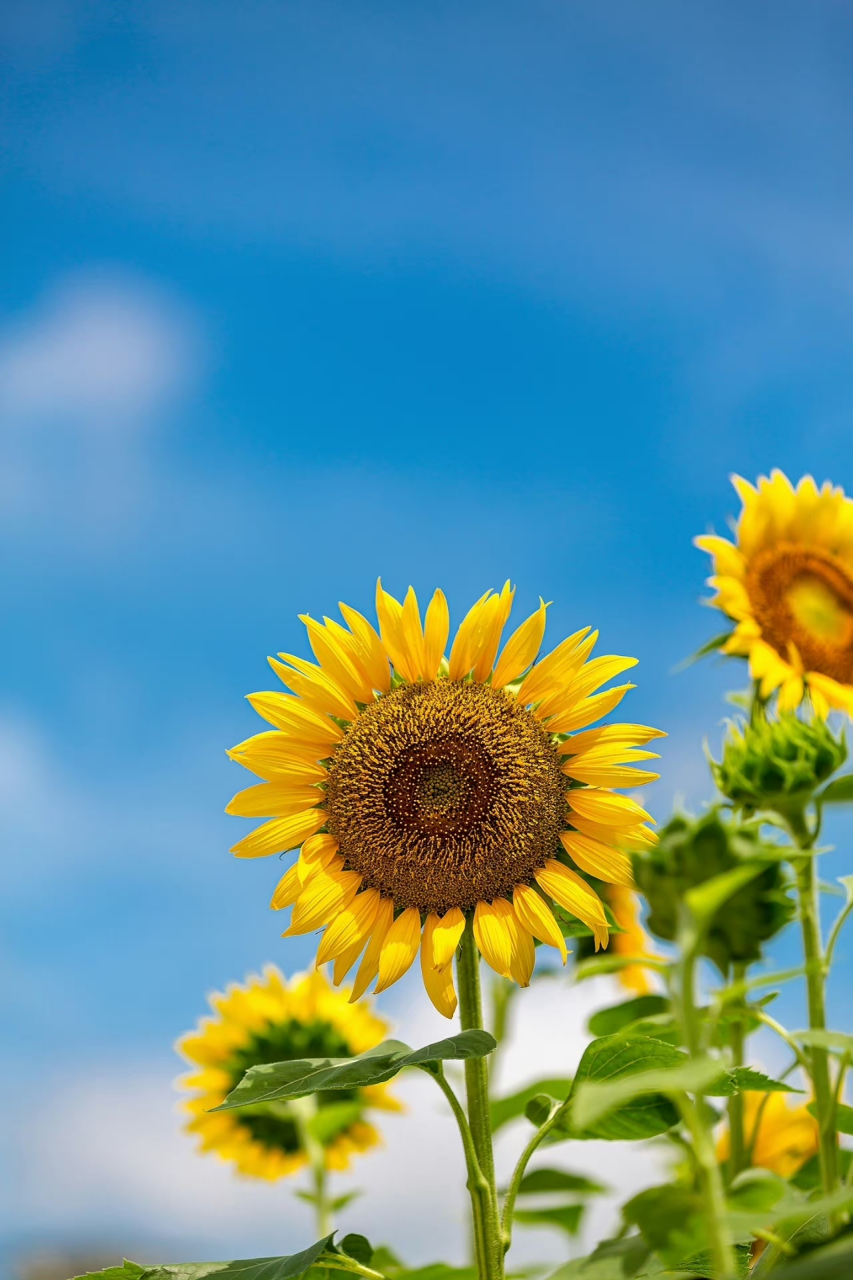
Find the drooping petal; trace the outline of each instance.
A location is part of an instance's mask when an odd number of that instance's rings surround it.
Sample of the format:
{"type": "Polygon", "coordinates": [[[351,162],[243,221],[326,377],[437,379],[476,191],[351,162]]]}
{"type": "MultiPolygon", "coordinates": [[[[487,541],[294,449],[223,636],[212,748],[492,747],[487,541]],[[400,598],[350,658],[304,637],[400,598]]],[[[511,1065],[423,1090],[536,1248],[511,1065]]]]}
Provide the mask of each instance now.
{"type": "Polygon", "coordinates": [[[509,904],[498,898],[494,903],[481,901],[476,904],[473,922],[474,937],[481,954],[492,969],[500,975],[507,978],[511,977],[510,966],[512,954],[512,935],[507,923],[508,912],[503,907],[509,908],[509,904]]]}
{"type": "Polygon", "coordinates": [[[545,633],[547,605],[541,598],[538,610],[522,623],[507,641],[493,674],[493,687],[500,688],[518,679],[531,665],[539,651],[545,633]]]}
{"type": "Polygon", "coordinates": [[[417,954],[421,939],[420,911],[413,907],[405,909],[393,923],[388,931],[381,949],[379,960],[379,973],[376,989],[377,994],[386,989],[401,978],[412,964],[417,954]]]}
{"type": "Polygon", "coordinates": [[[318,948],[316,962],[318,966],[331,959],[335,959],[343,952],[353,947],[356,942],[360,943],[357,955],[363,946],[375,923],[380,897],[377,889],[367,889],[355,897],[347,908],[340,912],[327,927],[318,948]]]}
{"type": "Polygon", "coordinates": [[[349,999],[351,1003],[357,1001],[378,974],[381,950],[394,919],[394,902],[389,898],[382,898],[378,906],[376,920],[363,958],[358,971],[349,999]]]}
{"type": "Polygon", "coordinates": [[[465,917],[463,913],[457,906],[449,909],[441,918],[437,920],[430,933],[433,948],[432,959],[433,968],[442,969],[453,959],[465,928],[465,917]]]}
{"type": "Polygon", "coordinates": [[[525,884],[520,884],[515,887],[513,894],[513,905],[517,918],[527,931],[543,942],[557,949],[561,953],[563,965],[566,965],[568,953],[564,937],[549,906],[535,889],[525,884]]]}
{"type": "Polygon", "coordinates": [[[567,911],[585,923],[594,933],[596,950],[602,945],[606,947],[609,939],[609,926],[600,900],[588,884],[578,875],[555,859],[550,859],[534,876],[544,892],[567,911]]]}
{"type": "Polygon", "coordinates": [[[324,867],[338,851],[339,846],[337,838],[327,833],[318,833],[308,838],[303,844],[301,851],[301,859],[308,864],[316,863],[324,867]]]}
{"type": "Polygon", "coordinates": [[[511,941],[510,975],[521,988],[529,986],[535,964],[535,949],[532,935],[519,920],[514,911],[511,904],[507,902],[509,913],[506,917],[506,923],[510,933],[511,941]]]}
{"type": "Polygon", "coordinates": [[[457,1001],[453,980],[452,960],[439,969],[434,966],[433,959],[435,953],[434,932],[439,917],[432,912],[425,921],[421,948],[421,968],[424,985],[431,1002],[444,1017],[451,1018],[455,1012],[457,1001]]]}
{"type": "Polygon", "coordinates": [[[296,847],[313,834],[323,825],[327,817],[326,811],[312,808],[291,817],[277,818],[263,824],[234,845],[230,851],[238,858],[251,858],[268,856],[287,851],[296,847]]]}

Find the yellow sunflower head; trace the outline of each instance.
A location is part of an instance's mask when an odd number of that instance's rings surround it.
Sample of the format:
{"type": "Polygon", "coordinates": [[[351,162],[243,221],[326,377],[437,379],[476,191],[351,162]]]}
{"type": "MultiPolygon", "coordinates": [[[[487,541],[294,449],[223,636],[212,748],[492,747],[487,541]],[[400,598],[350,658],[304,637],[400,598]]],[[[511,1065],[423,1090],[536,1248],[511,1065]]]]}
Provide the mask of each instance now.
{"type": "Polygon", "coordinates": [[[362,955],[351,998],[357,999],[378,976],[377,992],[389,987],[411,966],[420,945],[423,982],[436,1008],[450,1018],[456,1006],[451,963],[468,917],[481,953],[496,972],[527,986],[534,963],[534,938],[567,952],[555,911],[585,922],[599,945],[608,945],[608,922],[601,901],[581,872],[612,884],[632,884],[630,862],[620,848],[627,842],[651,843],[648,813],[616,789],[639,786],[659,776],[631,766],[657,756],[641,748],[662,733],[642,725],[616,724],[590,729],[620,702],[630,683],[600,692],[603,685],[636,663],[631,657],[590,657],[598,635],[584,628],[536,663],[545,631],[545,602],[500,646],[515,592],[485,593],[464,618],[448,651],[450,618],[444,594],[436,590],[422,621],[413,589],[401,604],[378,586],[378,632],[360,613],[341,604],[345,625],[303,617],[317,664],[284,653],[269,662],[291,692],[250,694],[249,702],[274,728],[234,747],[230,756],[266,781],[236,795],[227,812],[271,819],[233,846],[238,857],[258,857],[302,846],[299,858],[276,887],[272,907],[294,906],[287,937],[325,928],[316,960],[334,962],[334,981],[338,984],[362,955]]]}
{"type": "Polygon", "coordinates": [[[383,1085],[242,1109],[211,1114],[252,1065],[305,1058],[347,1058],[367,1051],[386,1037],[390,1026],[366,1005],[354,1006],[348,1002],[349,991],[335,991],[319,971],[295,978],[288,984],[276,967],[268,966],[262,974],[209,997],[214,1016],[201,1019],[196,1030],[182,1037],[175,1048],[196,1068],[177,1082],[180,1088],[193,1092],[182,1108],[191,1116],[186,1131],[198,1135],[202,1152],[214,1151],[245,1175],[272,1180],[297,1172],[308,1161],[306,1143],[322,1146],[329,1170],[346,1170],[352,1155],[369,1149],[380,1141],[377,1131],[364,1118],[368,1108],[396,1110],[399,1106],[383,1085]]]}
{"type": "MultiPolygon", "coordinates": [[[[744,1096],[744,1121],[746,1140],[752,1151],[752,1165],[770,1170],[783,1178],[789,1178],[798,1171],[804,1163],[819,1151],[818,1124],[804,1105],[791,1104],[785,1094],[778,1092],[767,1094],[747,1091],[744,1096]]],[[[730,1135],[727,1127],[723,1132],[718,1143],[717,1156],[721,1162],[728,1159],[730,1152],[730,1135]]]]}
{"type": "Polygon", "coordinates": [[[778,690],[780,710],[795,709],[807,693],[817,713],[825,717],[830,709],[844,710],[853,717],[853,501],[827,481],[819,490],[811,476],[802,477],[795,489],[782,471],[774,470],[769,478],[760,476],[756,488],[736,475],[732,480],[743,504],[736,530],[736,543],[711,535],[695,538],[696,545],[713,555],[714,573],[708,582],[718,592],[711,602],[736,621],[736,626],[722,652],[748,657],[752,678],[760,683],[761,697],[768,698],[778,690]]]}

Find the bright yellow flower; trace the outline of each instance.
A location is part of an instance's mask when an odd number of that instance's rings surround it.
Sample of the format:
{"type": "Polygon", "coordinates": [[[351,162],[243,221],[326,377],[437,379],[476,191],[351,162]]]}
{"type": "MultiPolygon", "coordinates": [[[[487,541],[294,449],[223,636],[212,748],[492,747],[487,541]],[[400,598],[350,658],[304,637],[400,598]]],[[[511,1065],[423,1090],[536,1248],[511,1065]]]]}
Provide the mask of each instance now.
{"type": "Polygon", "coordinates": [[[824,718],[830,709],[841,709],[853,717],[853,501],[827,481],[819,491],[811,476],[802,477],[795,490],[783,472],[774,469],[770,478],[760,477],[755,487],[736,475],[732,480],[743,502],[735,544],[713,534],[696,538],[696,545],[713,555],[714,575],[707,581],[718,593],[711,602],[738,623],[722,652],[748,657],[752,678],[760,682],[761,695],[766,698],[778,690],[780,710],[796,709],[807,692],[817,712],[824,718]]]}
{"type": "Polygon", "coordinates": [[[507,584],[498,595],[487,591],[465,617],[445,658],[451,623],[445,596],[436,590],[422,621],[413,589],[402,604],[377,588],[378,631],[354,609],[340,605],[346,625],[303,617],[317,665],[283,653],[270,664],[294,695],[267,692],[248,696],[253,707],[275,727],[235,747],[229,755],[266,781],[235,796],[228,813],[272,817],[231,850],[239,857],[265,856],[302,846],[299,859],[278,884],[271,906],[294,906],[287,937],[325,927],[317,962],[334,961],[334,981],[338,984],[361,956],[352,998],[357,999],[376,977],[378,992],[400,979],[420,950],[424,986],[437,1009],[449,1018],[456,1008],[451,964],[468,916],[480,951],[496,972],[527,986],[534,963],[534,937],[567,953],[552,906],[588,924],[598,945],[608,945],[608,924],[600,900],[580,871],[614,884],[631,884],[630,861],[619,848],[627,840],[652,842],[648,813],[618,790],[650,782],[659,775],[630,766],[657,756],[640,748],[662,733],[646,726],[623,724],[587,729],[616,707],[632,684],[598,692],[604,684],[636,663],[631,657],[590,657],[598,635],[584,628],[536,663],[545,630],[545,602],[499,647],[515,594],[507,584]]]}
{"type": "Polygon", "coordinates": [[[175,1048],[198,1069],[178,1080],[178,1087],[194,1092],[183,1108],[191,1117],[186,1130],[199,1136],[201,1152],[213,1151],[243,1174],[272,1181],[296,1172],[309,1161],[305,1147],[306,1125],[314,1141],[324,1148],[327,1169],[347,1170],[351,1155],[366,1151],[380,1141],[377,1131],[363,1117],[368,1108],[399,1110],[399,1105],[382,1085],[332,1095],[211,1114],[251,1067],[258,1064],[305,1058],[350,1057],[363,1053],[387,1037],[389,1026],[365,1005],[354,1007],[348,1002],[349,991],[334,991],[320,971],[292,979],[289,985],[275,966],[268,966],[262,976],[250,976],[244,985],[234,984],[224,993],[216,993],[208,999],[215,1016],[201,1019],[196,1030],[182,1037],[175,1048]]]}
{"type": "MultiPolygon", "coordinates": [[[[805,1106],[789,1103],[787,1095],[776,1091],[768,1094],[747,1091],[744,1096],[744,1127],[747,1146],[752,1146],[752,1164],[770,1170],[783,1178],[789,1178],[819,1150],[817,1123],[805,1106]],[[756,1121],[759,1129],[755,1134],[756,1121]]],[[[727,1128],[719,1140],[717,1154],[719,1162],[728,1159],[730,1152],[730,1136],[727,1128]]]]}

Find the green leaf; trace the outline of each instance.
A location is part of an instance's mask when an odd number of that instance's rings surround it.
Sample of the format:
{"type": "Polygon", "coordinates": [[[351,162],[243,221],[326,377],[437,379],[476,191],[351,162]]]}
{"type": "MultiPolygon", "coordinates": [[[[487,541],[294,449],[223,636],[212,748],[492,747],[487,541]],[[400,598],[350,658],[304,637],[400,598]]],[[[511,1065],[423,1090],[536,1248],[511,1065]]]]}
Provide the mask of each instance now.
{"type": "Polygon", "coordinates": [[[109,1267],[97,1272],[87,1272],[84,1276],[76,1277],[75,1280],[88,1280],[88,1277],[97,1276],[105,1280],[132,1280],[144,1274],[145,1268],[125,1258],[122,1265],[109,1267]]]}
{"type": "Polygon", "coordinates": [[[348,1129],[356,1122],[360,1120],[364,1112],[364,1104],[357,1100],[353,1102],[326,1103],[318,1108],[315,1114],[309,1121],[307,1126],[312,1135],[323,1145],[327,1145],[340,1133],[348,1129]]]}
{"type": "Polygon", "coordinates": [[[775,1268],[775,1280],[848,1280],[853,1270],[853,1238],[847,1236],[821,1248],[811,1250],[787,1265],[775,1268]]]}
{"type": "Polygon", "coordinates": [[[441,1262],[426,1265],[420,1268],[410,1269],[403,1267],[389,1269],[383,1262],[382,1255],[384,1251],[380,1249],[374,1254],[373,1263],[373,1268],[396,1280],[478,1280],[476,1269],[472,1267],[454,1267],[441,1262]]]}
{"type": "Polygon", "coordinates": [[[853,1036],[839,1032],[820,1030],[805,1030],[793,1032],[793,1037],[805,1046],[823,1048],[829,1051],[853,1054],[853,1036]]]}
{"type": "Polygon", "coordinates": [[[365,1266],[370,1266],[374,1251],[367,1238],[360,1234],[350,1233],[343,1238],[339,1247],[342,1252],[365,1266]]]}
{"type": "Polygon", "coordinates": [[[321,1091],[358,1088],[385,1082],[407,1067],[427,1067],[434,1062],[485,1057],[495,1049],[496,1043],[491,1035],[481,1030],[467,1030],[415,1051],[402,1042],[389,1040],[356,1057],[343,1059],[305,1059],[253,1066],[215,1111],[280,1100],[284,1101],[321,1091]]]}
{"type": "Polygon", "coordinates": [[[585,1130],[594,1126],[611,1112],[646,1095],[662,1093],[668,1095],[680,1092],[700,1093],[720,1079],[720,1065],[709,1059],[684,1059],[677,1064],[639,1072],[606,1083],[584,1082],[573,1092],[572,1119],[578,1129],[585,1130]]]}
{"type": "Polygon", "coordinates": [[[725,1083],[721,1082],[721,1089],[708,1089],[710,1096],[731,1096],[743,1092],[771,1092],[802,1093],[803,1091],[784,1082],[775,1080],[758,1071],[748,1067],[738,1067],[725,1072],[725,1083]]]}
{"type": "Polygon", "coordinates": [[[537,1095],[544,1094],[563,1102],[568,1095],[572,1084],[571,1078],[546,1078],[535,1082],[514,1094],[491,1101],[491,1126],[493,1134],[510,1121],[524,1114],[528,1102],[537,1095]]]}
{"type": "Polygon", "coordinates": [[[823,790],[814,797],[817,804],[834,803],[848,803],[853,802],[853,774],[847,774],[836,778],[827,785],[823,790]]]}
{"type": "Polygon", "coordinates": [[[664,960],[650,960],[648,956],[629,956],[612,954],[593,956],[578,962],[574,967],[573,976],[577,983],[604,974],[612,974],[625,968],[637,965],[648,968],[659,970],[666,968],[664,960]]]}
{"type": "Polygon", "coordinates": [[[729,631],[715,636],[707,641],[688,657],[680,661],[672,670],[672,674],[678,674],[687,669],[706,656],[719,650],[730,638],[733,633],[729,631]]]}
{"type": "Polygon", "coordinates": [[[523,1178],[519,1187],[519,1195],[541,1194],[557,1192],[564,1192],[582,1195],[601,1194],[609,1190],[605,1186],[584,1176],[559,1169],[542,1168],[527,1173],[523,1178]]]}
{"type": "Polygon", "coordinates": [[[755,1210],[761,1212],[773,1209],[779,1202],[787,1190],[785,1181],[769,1170],[757,1166],[744,1171],[733,1180],[728,1192],[729,1204],[735,1209],[741,1211],[755,1210]]]}
{"type": "Polygon", "coordinates": [[[626,1222],[639,1228],[644,1239],[650,1248],[657,1252],[667,1265],[675,1266],[708,1248],[701,1197],[689,1187],[678,1184],[665,1184],[649,1188],[631,1199],[623,1207],[623,1216],[626,1222]]]}
{"type": "Polygon", "coordinates": [[[314,1265],[322,1253],[332,1245],[333,1233],[295,1255],[220,1262],[210,1262],[161,1265],[145,1269],[138,1280],[200,1280],[204,1277],[215,1275],[226,1280],[291,1280],[302,1275],[314,1265]]]}
{"type": "Polygon", "coordinates": [[[684,901],[700,928],[704,928],[731,897],[767,869],[767,860],[751,860],[707,880],[686,892],[684,896],[684,901]]]}
{"type": "Polygon", "coordinates": [[[639,1019],[667,1012],[670,1007],[670,1001],[664,996],[653,994],[646,994],[599,1011],[590,1018],[588,1025],[589,1032],[598,1037],[615,1034],[639,1019]]]}
{"type": "MultiPolygon", "coordinates": [[[[801,1190],[811,1191],[821,1186],[820,1156],[815,1153],[790,1179],[791,1184],[801,1190]]],[[[838,1153],[840,1173],[842,1181],[850,1181],[850,1168],[853,1161],[853,1150],[846,1148],[840,1148],[838,1153]]]]}
{"type": "Polygon", "coordinates": [[[650,1037],[625,1038],[624,1034],[597,1039],[587,1046],[578,1068],[573,1089],[570,1119],[566,1127],[574,1137],[586,1139],[633,1140],[659,1135],[678,1122],[678,1113],[670,1100],[659,1093],[649,1092],[648,1096],[630,1096],[625,1105],[606,1114],[610,1107],[602,1111],[597,1122],[579,1120],[576,1111],[578,1095],[581,1089],[607,1088],[641,1073],[682,1064],[686,1056],[675,1047],[650,1037]]]}
{"type": "MultiPolygon", "coordinates": [[[[853,1107],[839,1102],[836,1107],[836,1125],[838,1132],[849,1135],[853,1135],[853,1107]]],[[[816,1119],[818,1119],[817,1104],[813,1102],[806,1105],[808,1112],[816,1119]]]]}
{"type": "Polygon", "coordinates": [[[584,1212],[584,1204],[571,1204],[567,1205],[536,1209],[516,1209],[514,1216],[514,1220],[517,1225],[540,1226],[550,1226],[558,1228],[571,1236],[576,1235],[584,1212]]]}
{"type": "Polygon", "coordinates": [[[554,1107],[558,1105],[557,1101],[546,1094],[537,1094],[527,1102],[524,1111],[525,1116],[535,1127],[539,1128],[546,1123],[551,1116],[554,1107]]]}

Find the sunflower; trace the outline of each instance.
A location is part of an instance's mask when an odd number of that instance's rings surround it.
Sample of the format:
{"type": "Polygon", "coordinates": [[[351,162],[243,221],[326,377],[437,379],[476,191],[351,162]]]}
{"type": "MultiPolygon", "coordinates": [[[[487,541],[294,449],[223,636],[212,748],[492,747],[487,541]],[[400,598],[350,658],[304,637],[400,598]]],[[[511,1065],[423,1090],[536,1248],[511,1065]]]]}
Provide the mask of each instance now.
{"type": "Polygon", "coordinates": [[[761,697],[768,698],[778,689],[780,710],[797,708],[807,692],[816,711],[825,718],[830,709],[844,710],[853,717],[853,501],[827,481],[819,491],[811,475],[802,478],[795,489],[782,471],[774,470],[769,478],[760,476],[756,488],[737,475],[732,480],[743,504],[736,530],[736,544],[711,534],[694,539],[697,546],[713,555],[714,575],[707,581],[718,592],[711,602],[736,621],[736,626],[721,651],[749,658],[751,677],[760,683],[761,697]]]}
{"type": "Polygon", "coordinates": [[[587,925],[599,947],[608,943],[608,921],[601,901],[582,873],[616,884],[632,884],[630,861],[619,847],[627,840],[652,843],[648,813],[618,790],[651,782],[659,775],[631,766],[657,756],[641,747],[662,733],[642,725],[618,724],[589,729],[616,707],[632,684],[599,691],[612,678],[636,664],[632,657],[590,657],[599,633],[583,628],[534,665],[545,631],[545,602],[513,632],[497,656],[515,591],[486,592],[464,618],[445,658],[451,622],[445,596],[436,590],[422,620],[413,588],[401,605],[377,585],[378,632],[359,612],[341,604],[345,624],[302,616],[317,664],[284,653],[268,661],[292,694],[265,692],[249,695],[250,703],[274,728],[240,743],[228,755],[265,780],[233,798],[228,813],[271,818],[236,844],[231,852],[247,859],[301,847],[301,854],[274,891],[272,908],[294,907],[286,937],[325,929],[316,962],[334,961],[334,982],[338,984],[362,955],[351,998],[356,1000],[376,977],[379,993],[406,973],[420,949],[423,984],[437,1009],[450,1018],[456,1006],[451,963],[469,917],[478,949],[495,972],[527,986],[534,964],[534,938],[567,953],[557,916],[565,913],[587,925]]]}
{"type": "MultiPolygon", "coordinates": [[[[768,1094],[747,1091],[744,1096],[744,1121],[747,1144],[752,1148],[752,1165],[765,1168],[787,1179],[798,1171],[804,1163],[819,1151],[818,1124],[805,1106],[791,1105],[783,1093],[775,1092],[768,1094]]],[[[730,1135],[727,1127],[720,1138],[717,1150],[718,1160],[722,1162],[728,1159],[730,1152],[730,1135]]]]}
{"type": "Polygon", "coordinates": [[[262,976],[254,976],[208,998],[215,1016],[201,1019],[196,1030],[179,1039],[176,1048],[197,1070],[179,1079],[178,1087],[194,1092],[183,1108],[191,1118],[185,1129],[201,1138],[200,1151],[214,1151],[222,1158],[233,1163],[242,1174],[272,1181],[294,1173],[308,1163],[310,1142],[321,1145],[328,1170],[347,1170],[351,1156],[379,1144],[379,1133],[363,1117],[368,1108],[396,1110],[400,1107],[382,1085],[318,1095],[314,1098],[211,1114],[252,1065],[304,1058],[348,1058],[364,1052],[386,1038],[389,1026],[366,1006],[352,1007],[346,991],[335,991],[320,971],[296,977],[288,984],[276,967],[267,965],[262,976]]]}

